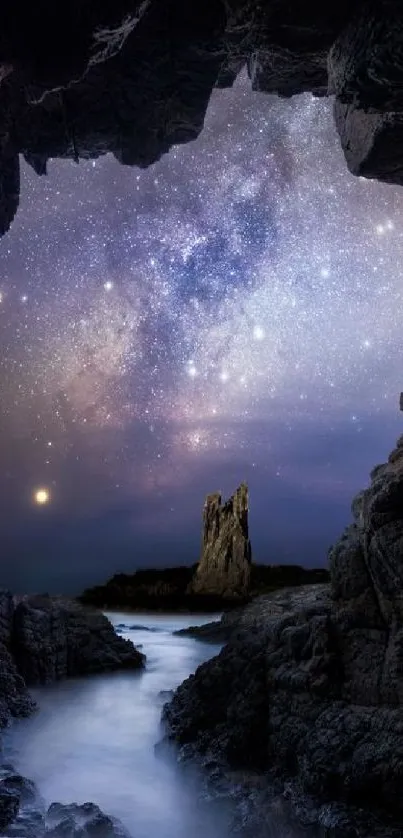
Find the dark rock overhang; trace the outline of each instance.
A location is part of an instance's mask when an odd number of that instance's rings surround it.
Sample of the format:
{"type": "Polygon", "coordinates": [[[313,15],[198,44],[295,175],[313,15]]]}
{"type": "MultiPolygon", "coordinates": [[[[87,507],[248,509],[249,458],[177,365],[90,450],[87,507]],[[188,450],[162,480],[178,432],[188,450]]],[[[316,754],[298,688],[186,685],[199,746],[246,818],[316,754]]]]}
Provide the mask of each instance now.
{"type": "Polygon", "coordinates": [[[52,0],[39,0],[34,4],[16,0],[1,10],[0,42],[1,154],[0,189],[0,235],[8,230],[19,204],[19,153],[40,175],[46,173],[47,160],[54,157],[84,159],[111,152],[121,164],[145,167],[157,160],[174,145],[195,139],[201,130],[213,87],[229,87],[246,64],[252,89],[287,97],[310,90],[316,96],[335,95],[335,121],[349,169],[355,174],[395,183],[403,183],[403,1],[395,0],[377,2],[298,0],[155,0],[73,0],[61,5],[52,0]]]}

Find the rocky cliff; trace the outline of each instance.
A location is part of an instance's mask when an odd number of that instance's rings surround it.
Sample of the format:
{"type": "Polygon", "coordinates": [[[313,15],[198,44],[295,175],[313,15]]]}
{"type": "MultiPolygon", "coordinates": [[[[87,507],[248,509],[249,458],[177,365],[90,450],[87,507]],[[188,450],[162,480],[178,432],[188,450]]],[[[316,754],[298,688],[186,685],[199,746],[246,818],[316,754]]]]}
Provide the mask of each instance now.
{"type": "MultiPolygon", "coordinates": [[[[78,676],[123,669],[140,670],[146,659],[131,643],[116,634],[110,622],[102,614],[65,599],[42,596],[23,597],[16,601],[9,592],[0,590],[0,729],[6,726],[12,719],[29,715],[35,710],[35,704],[29,693],[28,686],[47,683],[72,676],[78,676]]],[[[105,838],[128,838],[122,826],[89,803],[86,808],[60,805],[49,809],[47,814],[36,790],[31,782],[15,774],[11,768],[0,768],[0,829],[2,836],[18,836],[22,838],[63,835],[67,838],[84,838],[96,834],[105,838]]]]}
{"type": "Polygon", "coordinates": [[[30,697],[25,683],[17,668],[16,662],[13,653],[13,623],[14,609],[13,598],[9,592],[0,590],[0,728],[4,727],[9,721],[11,717],[19,717],[30,714],[35,706],[33,701],[30,697]]]}
{"type": "Polygon", "coordinates": [[[372,470],[370,485],[352,502],[353,522],[330,552],[330,586],[300,589],[288,595],[262,597],[249,605],[219,656],[200,667],[196,674],[183,683],[163,712],[169,736],[181,745],[183,755],[202,755],[205,765],[219,767],[222,775],[235,768],[257,770],[266,783],[281,789],[304,825],[320,825],[332,834],[371,836],[401,835],[403,819],[402,781],[403,775],[403,436],[386,463],[372,470]]]}
{"type": "Polygon", "coordinates": [[[200,133],[213,87],[230,87],[241,69],[246,67],[253,90],[287,96],[310,90],[316,96],[335,94],[335,120],[349,168],[353,173],[397,183],[403,182],[401,110],[403,103],[401,44],[403,21],[401,1],[331,0],[325,8],[313,0],[261,3],[246,0],[170,0],[89,0],[85,3],[74,0],[60,8],[51,0],[42,0],[39,7],[17,0],[2,5],[0,16],[0,234],[7,230],[18,207],[20,183],[19,162],[20,152],[39,175],[45,173],[49,157],[69,157],[76,161],[110,152],[124,165],[148,166],[175,144],[191,141],[200,133]]]}
{"type": "Polygon", "coordinates": [[[246,484],[241,484],[232,497],[222,505],[220,493],[208,495],[204,505],[202,551],[200,560],[190,586],[190,593],[217,596],[225,598],[245,598],[249,594],[251,570],[251,548],[248,531],[248,489],[246,484]]]}
{"type": "Polygon", "coordinates": [[[72,676],[79,676],[124,669],[137,669],[143,666],[145,658],[130,642],[117,635],[108,619],[98,611],[87,609],[75,602],[61,598],[54,598],[46,596],[30,596],[22,599],[15,607],[14,614],[12,643],[13,653],[18,670],[28,685],[51,682],[72,676]]]}
{"type": "Polygon", "coordinates": [[[99,612],[84,607],[73,601],[45,596],[20,597],[18,603],[8,591],[0,590],[0,728],[5,726],[11,718],[27,715],[33,711],[35,705],[29,695],[27,687],[50,682],[73,676],[78,676],[123,669],[138,669],[144,665],[145,658],[131,643],[116,634],[110,622],[99,612]]]}

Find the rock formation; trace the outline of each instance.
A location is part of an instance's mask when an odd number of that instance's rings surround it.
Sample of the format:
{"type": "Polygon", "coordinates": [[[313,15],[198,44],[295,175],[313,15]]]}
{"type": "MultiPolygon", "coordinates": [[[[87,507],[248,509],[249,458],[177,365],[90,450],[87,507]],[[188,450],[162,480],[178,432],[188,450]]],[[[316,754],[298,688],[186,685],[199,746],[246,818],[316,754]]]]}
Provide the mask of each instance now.
{"type": "Polygon", "coordinates": [[[2,838],[53,838],[95,838],[129,838],[129,835],[121,822],[117,819],[106,815],[94,803],[71,804],[52,803],[48,809],[33,782],[16,773],[9,767],[0,768],[0,826],[2,838]]]}
{"type": "Polygon", "coordinates": [[[29,715],[35,707],[26,687],[51,682],[72,676],[79,676],[124,669],[140,669],[144,664],[145,658],[130,641],[118,636],[107,618],[98,611],[86,608],[73,601],[45,596],[32,596],[20,598],[17,603],[9,592],[0,589],[0,728],[5,727],[11,718],[29,715]]]}
{"type": "Polygon", "coordinates": [[[227,598],[245,598],[249,591],[251,567],[251,549],[248,533],[248,487],[242,483],[232,497],[222,506],[220,493],[208,495],[204,505],[202,551],[200,561],[190,587],[192,594],[216,596],[227,598]]]}
{"type": "Polygon", "coordinates": [[[349,167],[356,174],[397,183],[403,182],[402,130],[401,115],[403,100],[401,44],[403,21],[401,1],[332,0],[324,7],[312,0],[262,3],[247,0],[174,0],[87,0],[72,0],[61,9],[51,0],[43,0],[39,8],[18,0],[3,5],[0,20],[0,94],[1,104],[0,137],[0,233],[7,231],[19,204],[19,153],[40,174],[46,173],[47,160],[52,157],[91,158],[110,151],[124,165],[148,166],[174,145],[194,139],[200,133],[213,87],[230,87],[242,68],[246,66],[253,90],[288,96],[310,90],[316,96],[335,94],[336,124],[349,167]]]}
{"type": "Polygon", "coordinates": [[[196,674],[183,683],[163,712],[169,736],[177,741],[188,755],[202,755],[206,765],[220,766],[223,773],[236,766],[260,771],[266,783],[279,784],[305,825],[319,824],[334,834],[361,836],[400,836],[403,819],[402,779],[403,775],[403,436],[386,463],[372,470],[370,486],[353,500],[352,509],[354,520],[330,552],[330,587],[300,588],[285,598],[280,594],[259,598],[249,605],[220,655],[197,670],[196,674]]]}
{"type": "MultiPolygon", "coordinates": [[[[65,599],[42,596],[21,597],[17,602],[8,591],[0,591],[0,729],[5,727],[13,718],[27,716],[36,709],[27,687],[47,683],[71,676],[78,676],[123,669],[137,670],[144,665],[145,658],[130,642],[117,635],[108,619],[102,614],[65,599]]],[[[0,768],[0,831],[2,836],[17,836],[21,838],[39,838],[43,835],[85,838],[96,835],[100,838],[128,838],[121,825],[106,816],[92,804],[84,804],[87,808],[54,804],[47,814],[32,783],[16,774],[11,768],[0,768]]]]}
{"type": "Polygon", "coordinates": [[[78,676],[124,669],[137,669],[143,667],[144,657],[130,642],[117,635],[108,619],[98,611],[87,609],[75,602],[58,598],[44,596],[24,597],[14,609],[13,652],[18,670],[28,685],[50,682],[72,676],[78,676]]]}
{"type": "Polygon", "coordinates": [[[9,721],[11,717],[20,717],[31,714],[35,705],[19,672],[13,654],[13,626],[14,608],[13,599],[10,593],[0,590],[0,728],[4,727],[9,721]]]}

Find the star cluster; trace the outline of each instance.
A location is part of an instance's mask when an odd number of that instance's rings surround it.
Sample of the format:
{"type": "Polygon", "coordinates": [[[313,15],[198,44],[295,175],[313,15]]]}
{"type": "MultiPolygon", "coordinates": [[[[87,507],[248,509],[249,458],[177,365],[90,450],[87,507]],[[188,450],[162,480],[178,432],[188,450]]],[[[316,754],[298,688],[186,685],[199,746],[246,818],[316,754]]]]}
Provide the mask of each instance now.
{"type": "MultiPolygon", "coordinates": [[[[0,411],[3,472],[0,481],[0,497],[4,512],[13,514],[7,537],[10,557],[22,554],[17,530],[25,526],[29,543],[47,552],[56,527],[62,531],[75,521],[82,538],[69,549],[81,558],[89,548],[97,554],[107,518],[112,534],[125,529],[125,566],[155,561],[154,537],[157,529],[169,555],[193,562],[200,504],[204,490],[231,490],[241,479],[248,478],[255,503],[254,526],[261,560],[287,559],[323,562],[325,549],[344,516],[331,511],[340,502],[345,518],[351,492],[361,485],[374,461],[392,446],[398,427],[397,401],[401,386],[402,325],[403,190],[349,175],[333,125],[330,102],[304,96],[288,101],[252,93],[242,77],[231,91],[217,91],[211,100],[204,131],[196,142],[175,149],[146,171],[121,167],[110,156],[87,162],[53,161],[48,178],[39,179],[25,166],[20,212],[9,234],[0,243],[1,400],[0,411]],[[314,505],[328,496],[327,528],[316,537],[314,505]],[[39,485],[53,501],[32,512],[32,496],[39,485]],[[274,536],[265,509],[271,505],[279,510],[274,536]],[[288,537],[292,519],[301,552],[288,537]],[[308,493],[312,500],[311,519],[303,507],[308,493]],[[140,552],[133,547],[142,532],[140,552]],[[40,537],[34,534],[41,514],[40,537]]],[[[116,556],[109,556],[104,565],[116,570],[116,556]]]]}

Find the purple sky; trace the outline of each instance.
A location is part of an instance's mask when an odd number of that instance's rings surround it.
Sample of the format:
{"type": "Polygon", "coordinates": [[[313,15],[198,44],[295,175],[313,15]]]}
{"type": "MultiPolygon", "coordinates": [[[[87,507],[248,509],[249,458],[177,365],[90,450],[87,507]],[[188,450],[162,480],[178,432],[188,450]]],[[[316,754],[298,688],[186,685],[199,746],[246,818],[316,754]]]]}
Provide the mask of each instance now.
{"type": "Polygon", "coordinates": [[[229,495],[243,479],[249,483],[252,545],[255,561],[325,565],[328,548],[348,521],[351,496],[367,482],[370,468],[387,456],[403,426],[397,400],[403,383],[402,326],[403,189],[351,177],[347,171],[332,121],[330,102],[304,96],[288,101],[252,93],[243,77],[232,90],[214,93],[203,132],[197,141],[174,150],[146,171],[122,167],[110,156],[87,162],[54,161],[46,178],[39,178],[24,164],[20,210],[10,232],[0,242],[1,438],[2,583],[16,590],[77,591],[122,569],[194,562],[198,557],[203,496],[218,489],[229,495]],[[42,487],[49,492],[49,504],[35,505],[34,492],[42,487]]]}

